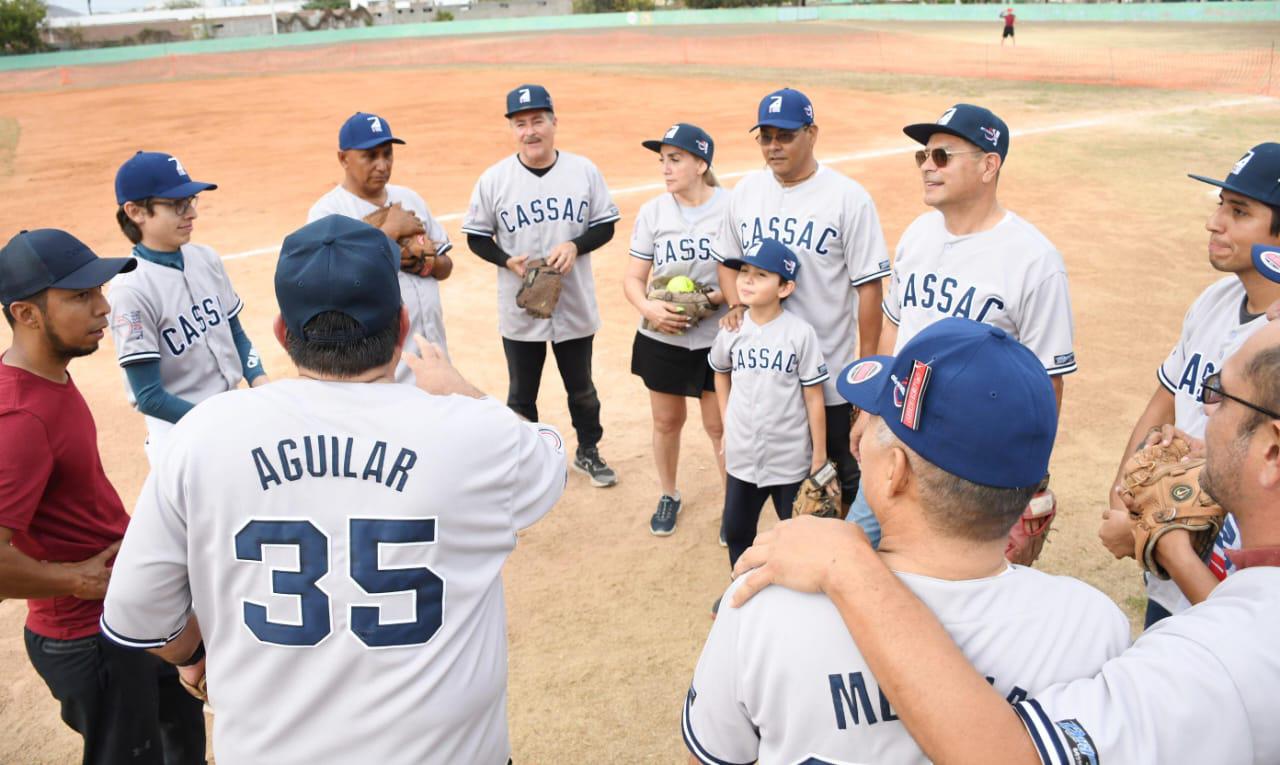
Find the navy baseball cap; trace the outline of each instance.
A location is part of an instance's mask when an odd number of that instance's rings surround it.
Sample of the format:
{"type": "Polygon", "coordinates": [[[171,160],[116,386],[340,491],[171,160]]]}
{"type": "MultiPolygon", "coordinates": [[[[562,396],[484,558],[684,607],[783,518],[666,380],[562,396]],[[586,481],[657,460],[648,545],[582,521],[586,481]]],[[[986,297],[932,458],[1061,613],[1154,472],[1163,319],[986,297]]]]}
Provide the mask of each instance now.
{"type": "Polygon", "coordinates": [[[927,143],[933,134],[941,132],[956,136],[968,141],[988,153],[997,153],[1003,161],[1008,154],[1010,137],[1006,123],[991,111],[983,107],[961,103],[946,110],[935,123],[921,123],[909,125],[902,129],[905,134],[922,145],[927,143]]]}
{"type": "Polygon", "coordinates": [[[1280,143],[1269,142],[1256,145],[1237,161],[1224,181],[1189,173],[1191,178],[1238,193],[1249,198],[1274,206],[1280,205],[1280,143]]]}
{"type": "Polygon", "coordinates": [[[537,110],[544,110],[554,113],[551,97],[547,89],[542,86],[534,84],[524,84],[508,93],[506,99],[506,112],[504,116],[510,118],[513,114],[524,111],[537,110]]]}
{"type": "Polygon", "coordinates": [[[395,137],[388,122],[376,115],[369,113],[357,112],[345,121],[339,130],[339,149],[344,151],[370,149],[386,143],[405,144],[403,140],[395,137]]]}
{"type": "Polygon", "coordinates": [[[698,126],[688,123],[677,123],[669,128],[662,139],[642,141],[642,146],[652,151],[660,153],[662,145],[669,145],[683,150],[711,164],[714,151],[714,143],[710,135],[698,126]]]}
{"type": "Polygon", "coordinates": [[[814,123],[814,110],[810,100],[805,94],[793,89],[785,88],[766,95],[759,104],[757,124],[751,130],[766,126],[789,130],[796,130],[814,123]]]}
{"type": "Polygon", "coordinates": [[[217,184],[193,181],[180,161],[168,153],[139,151],[118,169],[115,180],[115,190],[118,205],[153,197],[165,199],[180,199],[217,188],[217,184]]]}
{"type": "Polygon", "coordinates": [[[1057,418],[1054,390],[1043,365],[1032,352],[1000,328],[953,316],[932,324],[909,341],[896,356],[870,356],[845,367],[836,382],[841,395],[856,406],[882,417],[894,434],[921,457],[952,474],[981,485],[1004,488],[1024,488],[1038,484],[1046,475],[1056,434],[1057,418]]]}
{"type": "Polygon", "coordinates": [[[763,270],[778,274],[785,281],[795,281],[801,266],[798,260],[791,250],[775,239],[767,238],[746,250],[742,258],[731,258],[723,261],[723,265],[739,271],[744,265],[749,264],[763,270]]]}
{"type": "Polygon", "coordinates": [[[1280,283],[1280,247],[1272,245],[1254,244],[1251,253],[1253,263],[1256,270],[1268,279],[1274,282],[1280,283]]]}
{"type": "Polygon", "coordinates": [[[290,333],[299,338],[337,344],[359,340],[377,334],[399,318],[401,307],[401,296],[398,278],[399,252],[383,232],[359,220],[340,215],[330,215],[303,226],[284,239],[275,274],[275,290],[282,317],[290,333]],[[348,315],[360,324],[360,330],[341,336],[308,336],[303,329],[309,321],[324,312],[338,312],[348,315]]]}
{"type": "Polygon", "coordinates": [[[0,251],[0,304],[6,305],[33,296],[48,288],[82,290],[101,286],[120,273],[134,270],[137,266],[134,258],[100,258],[86,245],[69,233],[55,229],[39,229],[31,231],[25,230],[14,236],[0,251]]]}

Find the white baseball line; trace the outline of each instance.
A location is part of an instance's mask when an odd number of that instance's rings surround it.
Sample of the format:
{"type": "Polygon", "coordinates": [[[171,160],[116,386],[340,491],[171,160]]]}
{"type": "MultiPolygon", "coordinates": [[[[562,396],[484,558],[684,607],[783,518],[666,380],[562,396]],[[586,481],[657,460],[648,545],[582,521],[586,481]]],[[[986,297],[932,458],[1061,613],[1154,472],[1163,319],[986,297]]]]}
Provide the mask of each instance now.
{"type": "MultiPolygon", "coordinates": [[[[1205,109],[1220,109],[1274,102],[1278,99],[1264,96],[1231,99],[1203,104],[1190,104],[1158,110],[1131,112],[1028,129],[1011,131],[1011,137],[1018,137],[1104,126],[1122,121],[1183,113],[1205,109]]],[[[911,153],[917,149],[913,144],[858,152],[820,159],[825,164],[839,164],[911,153]]],[[[660,191],[666,187],[664,183],[648,183],[609,190],[613,197],[644,192],[660,191]]],[[[223,256],[223,261],[229,261],[277,253],[280,246],[274,245],[223,256]]],[[[750,169],[716,174],[720,178],[739,178],[760,168],[756,166],[750,169]]],[[[443,222],[458,220],[465,214],[459,212],[435,216],[436,220],[443,222]]]]}

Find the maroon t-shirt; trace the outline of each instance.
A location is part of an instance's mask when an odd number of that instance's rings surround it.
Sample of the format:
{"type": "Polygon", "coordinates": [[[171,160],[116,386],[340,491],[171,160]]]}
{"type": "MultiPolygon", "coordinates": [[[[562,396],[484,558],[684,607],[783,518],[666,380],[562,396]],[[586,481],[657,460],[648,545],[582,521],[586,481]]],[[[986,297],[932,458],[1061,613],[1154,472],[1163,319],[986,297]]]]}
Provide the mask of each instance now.
{"type": "MultiPolygon", "coordinates": [[[[116,491],[107,478],[98,452],[96,429],[89,407],[71,379],[62,385],[3,363],[0,356],[0,526],[13,531],[12,546],[30,557],[40,561],[73,562],[90,558],[123,537],[129,518],[116,491]]],[[[75,639],[97,633],[103,603],[65,596],[28,600],[27,628],[40,635],[56,639],[75,639]]]]}

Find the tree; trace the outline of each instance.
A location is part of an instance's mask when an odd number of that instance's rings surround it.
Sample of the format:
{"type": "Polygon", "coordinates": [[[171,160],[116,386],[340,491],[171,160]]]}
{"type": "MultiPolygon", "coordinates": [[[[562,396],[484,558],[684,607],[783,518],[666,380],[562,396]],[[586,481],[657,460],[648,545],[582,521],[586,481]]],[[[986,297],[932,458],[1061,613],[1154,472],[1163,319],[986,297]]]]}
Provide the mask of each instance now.
{"type": "Polygon", "coordinates": [[[18,54],[38,52],[46,48],[39,34],[39,28],[46,15],[46,7],[41,0],[0,0],[0,50],[5,54],[18,54]]]}

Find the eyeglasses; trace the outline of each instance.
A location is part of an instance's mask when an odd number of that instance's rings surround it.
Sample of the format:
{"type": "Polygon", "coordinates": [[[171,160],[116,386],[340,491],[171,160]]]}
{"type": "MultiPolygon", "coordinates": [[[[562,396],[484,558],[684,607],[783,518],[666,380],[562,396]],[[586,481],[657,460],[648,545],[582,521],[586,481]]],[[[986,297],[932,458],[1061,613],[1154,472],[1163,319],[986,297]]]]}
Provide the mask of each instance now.
{"type": "Polygon", "coordinates": [[[756,135],[756,142],[762,146],[766,146],[776,141],[780,145],[788,145],[795,141],[800,134],[808,130],[808,125],[798,130],[791,131],[785,130],[780,130],[776,132],[766,133],[762,130],[756,135]]]}
{"type": "Polygon", "coordinates": [[[917,150],[914,155],[917,166],[923,166],[926,159],[931,159],[937,168],[944,168],[948,165],[950,158],[957,155],[970,154],[983,154],[988,153],[981,150],[959,151],[953,151],[943,148],[935,148],[931,150],[917,150]]]}
{"type": "Polygon", "coordinates": [[[1225,399],[1229,399],[1267,416],[1273,419],[1280,419],[1280,414],[1277,413],[1225,392],[1221,386],[1221,372],[1216,372],[1203,379],[1200,400],[1205,405],[1219,404],[1225,399]]]}
{"type": "Polygon", "coordinates": [[[198,196],[193,196],[177,199],[165,199],[155,198],[152,200],[153,204],[172,207],[176,215],[180,216],[184,216],[197,207],[198,203],[198,196]]]}

